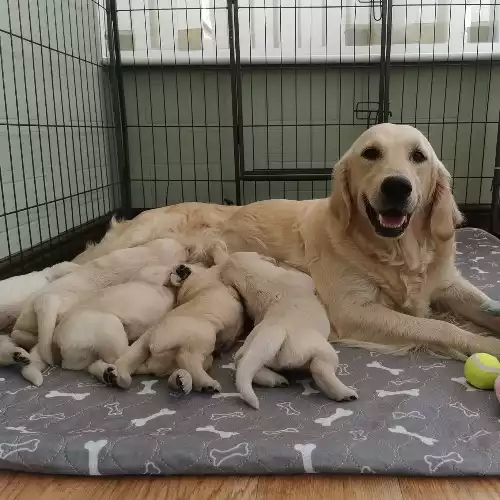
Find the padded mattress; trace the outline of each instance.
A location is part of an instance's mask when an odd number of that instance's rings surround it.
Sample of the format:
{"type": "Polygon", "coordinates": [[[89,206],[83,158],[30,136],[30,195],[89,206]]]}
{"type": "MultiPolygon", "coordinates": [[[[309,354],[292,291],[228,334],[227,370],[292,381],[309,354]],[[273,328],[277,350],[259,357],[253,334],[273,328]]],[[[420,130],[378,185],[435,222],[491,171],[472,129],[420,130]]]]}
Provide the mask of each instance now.
{"type": "MultiPolygon", "coordinates": [[[[174,474],[288,474],[314,473],[335,474],[455,475],[500,475],[500,405],[493,392],[475,390],[464,383],[462,363],[424,356],[395,357],[353,348],[339,348],[340,363],[339,376],[347,384],[356,388],[360,397],[358,401],[341,404],[331,401],[317,391],[310,379],[299,373],[288,388],[256,389],[262,409],[256,411],[245,405],[234,392],[232,359],[228,356],[218,361],[213,371],[225,391],[214,395],[202,394],[180,395],[169,391],[164,380],[138,377],[129,392],[103,386],[85,374],[50,368],[40,389],[28,385],[12,367],[0,370],[0,467],[4,469],[77,475],[174,474]]],[[[500,241],[478,229],[463,229],[458,232],[457,261],[463,274],[493,298],[500,298],[500,241]]]]}

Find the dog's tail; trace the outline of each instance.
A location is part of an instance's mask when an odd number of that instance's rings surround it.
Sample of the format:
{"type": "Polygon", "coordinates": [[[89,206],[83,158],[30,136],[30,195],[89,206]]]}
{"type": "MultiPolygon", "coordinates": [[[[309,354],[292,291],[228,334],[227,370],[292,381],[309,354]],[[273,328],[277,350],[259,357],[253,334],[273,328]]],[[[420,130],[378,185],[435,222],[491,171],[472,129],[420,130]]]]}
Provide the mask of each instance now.
{"type": "Polygon", "coordinates": [[[252,382],[257,372],[273,359],[281,348],[286,336],[286,330],[277,328],[271,332],[262,330],[258,332],[254,332],[254,336],[241,358],[237,363],[236,376],[236,386],[243,400],[255,409],[259,409],[259,401],[252,387],[252,382]]]}
{"type": "Polygon", "coordinates": [[[43,361],[51,365],[54,364],[52,349],[53,347],[53,335],[57,322],[60,304],[60,300],[56,295],[44,294],[43,295],[34,300],[34,309],[37,316],[38,330],[38,348],[40,356],[43,361]]]}

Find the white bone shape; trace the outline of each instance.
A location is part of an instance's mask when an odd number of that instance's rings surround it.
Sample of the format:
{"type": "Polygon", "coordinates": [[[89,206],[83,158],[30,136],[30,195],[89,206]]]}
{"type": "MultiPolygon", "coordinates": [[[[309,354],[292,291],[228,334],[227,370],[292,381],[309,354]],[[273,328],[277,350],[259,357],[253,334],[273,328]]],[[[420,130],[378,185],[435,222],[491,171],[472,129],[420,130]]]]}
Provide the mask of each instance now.
{"type": "Polygon", "coordinates": [[[239,412],[235,412],[223,414],[218,414],[216,413],[211,415],[210,420],[215,421],[227,418],[245,418],[245,414],[242,412],[237,411],[239,412]]]}
{"type": "Polygon", "coordinates": [[[25,426],[20,426],[16,427],[5,427],[6,430],[10,430],[17,431],[22,434],[39,434],[39,432],[32,431],[28,430],[27,429],[25,426]]]}
{"type": "Polygon", "coordinates": [[[32,390],[38,387],[31,385],[30,386],[24,387],[21,388],[14,391],[5,391],[5,393],[11,395],[15,395],[20,392],[28,390],[32,390]]]}
{"type": "Polygon", "coordinates": [[[67,397],[68,397],[76,401],[79,401],[83,400],[91,394],[89,393],[71,393],[61,392],[57,390],[53,390],[55,391],[51,391],[45,395],[46,398],[67,397]]]}
{"type": "Polygon", "coordinates": [[[474,418],[479,416],[479,413],[471,410],[466,407],[461,403],[460,402],[456,402],[456,403],[451,404],[448,406],[458,409],[463,412],[465,416],[469,418],[473,417],[474,418]]]}
{"type": "Polygon", "coordinates": [[[88,463],[89,475],[94,476],[100,475],[98,468],[98,459],[100,451],[105,447],[109,440],[100,440],[98,441],[89,441],[84,444],[84,448],[88,451],[88,463]]]}
{"type": "Polygon", "coordinates": [[[391,374],[396,376],[405,371],[403,370],[405,369],[395,369],[389,368],[383,365],[379,362],[378,361],[374,361],[366,365],[368,367],[381,369],[390,372],[391,374]]]}
{"type": "Polygon", "coordinates": [[[349,416],[353,414],[353,411],[349,410],[346,410],[342,408],[337,408],[334,414],[330,415],[329,417],[323,418],[319,418],[314,420],[315,423],[319,424],[324,427],[330,427],[333,422],[341,418],[349,416]]]}
{"type": "Polygon", "coordinates": [[[320,391],[316,389],[314,389],[311,385],[311,380],[309,379],[306,379],[302,380],[298,380],[298,382],[304,387],[304,391],[300,394],[307,396],[313,394],[320,393],[320,391]]]}
{"type": "Polygon", "coordinates": [[[312,461],[312,453],[316,447],[316,445],[311,443],[305,444],[295,444],[294,449],[300,453],[302,459],[304,471],[306,473],[313,474],[317,472],[313,469],[312,461]]]}
{"type": "Polygon", "coordinates": [[[395,433],[405,435],[418,439],[423,443],[429,446],[433,446],[434,444],[438,442],[438,440],[433,438],[426,437],[412,432],[410,432],[405,428],[401,426],[397,426],[393,428],[388,428],[388,432],[395,433]]]}
{"type": "Polygon", "coordinates": [[[212,395],[213,400],[214,399],[218,399],[236,397],[240,398],[240,394],[238,393],[229,393],[219,392],[221,393],[216,393],[212,395]]]}
{"type": "Polygon", "coordinates": [[[149,380],[145,381],[141,381],[141,383],[144,387],[141,391],[137,392],[137,395],[151,395],[156,394],[156,391],[152,389],[152,386],[158,382],[158,380],[149,380]]]}
{"type": "Polygon", "coordinates": [[[121,415],[123,414],[123,410],[120,406],[118,402],[112,402],[114,403],[109,403],[104,405],[104,407],[108,409],[108,416],[114,416],[121,415]]]}
{"type": "Polygon", "coordinates": [[[445,366],[445,364],[441,363],[435,363],[431,365],[420,365],[419,368],[424,371],[426,371],[437,368],[444,368],[445,366]]]}
{"type": "Polygon", "coordinates": [[[142,427],[146,425],[149,421],[164,415],[172,415],[176,413],[176,411],[170,410],[167,408],[163,408],[158,412],[151,415],[147,417],[136,419],[131,420],[131,424],[135,426],[136,427],[142,427]]]}
{"type": "Polygon", "coordinates": [[[353,430],[348,432],[353,436],[353,440],[358,441],[366,441],[367,439],[367,437],[364,430],[353,430]]]}
{"type": "Polygon", "coordinates": [[[222,439],[226,439],[240,434],[237,432],[228,432],[222,431],[215,429],[215,427],[211,425],[208,426],[195,428],[197,432],[211,432],[219,435],[222,439]]]}
{"type": "Polygon", "coordinates": [[[441,456],[425,455],[423,460],[428,464],[429,468],[429,472],[433,473],[437,471],[442,465],[446,463],[453,462],[459,464],[463,463],[463,457],[459,453],[451,452],[446,455],[441,456]]]}
{"type": "Polygon", "coordinates": [[[399,386],[409,383],[417,383],[420,381],[417,379],[409,379],[405,380],[394,380],[389,382],[394,385],[399,386]]]}
{"type": "Polygon", "coordinates": [[[5,459],[14,453],[18,453],[24,451],[29,452],[33,452],[37,450],[40,440],[38,439],[33,439],[28,441],[23,442],[9,443],[6,442],[0,443],[0,459],[5,459]]]}
{"type": "Polygon", "coordinates": [[[299,429],[295,428],[284,428],[286,429],[282,429],[273,431],[263,431],[263,434],[271,436],[276,436],[285,433],[298,433],[299,431],[299,429]]]}
{"type": "Polygon", "coordinates": [[[466,388],[466,392],[478,391],[477,390],[477,389],[468,384],[465,377],[458,377],[456,378],[451,378],[452,381],[461,385],[466,388]]]}
{"type": "Polygon", "coordinates": [[[378,397],[381,398],[389,396],[402,395],[415,396],[419,396],[419,389],[411,389],[409,390],[394,391],[376,390],[376,392],[378,397]]]}
{"type": "Polygon", "coordinates": [[[155,463],[151,461],[147,461],[145,464],[145,473],[151,475],[157,475],[161,473],[161,470],[157,467],[155,463]]]}
{"type": "Polygon", "coordinates": [[[245,457],[249,455],[250,451],[249,445],[247,442],[243,442],[231,448],[226,450],[212,449],[209,454],[210,457],[214,466],[219,467],[222,463],[235,457],[245,457]]]}
{"type": "Polygon", "coordinates": [[[157,436],[164,435],[171,431],[172,429],[173,428],[159,428],[154,432],[152,434],[157,436]]]}
{"type": "Polygon", "coordinates": [[[476,439],[483,436],[492,434],[490,432],[483,429],[482,429],[469,436],[463,436],[459,438],[458,439],[458,440],[465,443],[469,442],[474,439],[476,439]]]}
{"type": "Polygon", "coordinates": [[[346,369],[348,369],[348,365],[346,364],[339,364],[338,367],[337,375],[339,376],[343,376],[348,375],[351,373],[346,369]]]}
{"type": "Polygon", "coordinates": [[[475,270],[478,274],[489,274],[488,272],[483,270],[478,267],[470,267],[471,270],[475,270]]]}
{"type": "Polygon", "coordinates": [[[61,413],[53,414],[54,415],[45,414],[41,412],[37,412],[29,417],[30,422],[31,421],[35,421],[45,419],[63,420],[66,419],[65,414],[61,413]]]}
{"type": "Polygon", "coordinates": [[[223,365],[221,365],[221,368],[231,370],[233,371],[236,370],[236,367],[234,362],[231,362],[231,363],[223,365]]]}
{"type": "Polygon", "coordinates": [[[298,415],[301,413],[292,407],[290,402],[280,402],[282,403],[277,403],[277,406],[285,410],[287,416],[288,415],[298,415]]]}
{"type": "Polygon", "coordinates": [[[421,419],[426,419],[425,415],[424,415],[418,411],[414,410],[406,413],[404,412],[393,412],[392,415],[393,419],[398,420],[406,418],[421,419]]]}

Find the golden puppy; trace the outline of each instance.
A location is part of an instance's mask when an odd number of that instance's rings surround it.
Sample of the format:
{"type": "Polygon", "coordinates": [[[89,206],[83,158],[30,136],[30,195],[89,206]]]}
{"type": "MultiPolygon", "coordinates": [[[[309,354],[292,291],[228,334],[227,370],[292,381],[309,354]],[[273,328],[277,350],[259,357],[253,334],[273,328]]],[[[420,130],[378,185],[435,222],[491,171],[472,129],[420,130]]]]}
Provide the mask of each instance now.
{"type": "Polygon", "coordinates": [[[235,356],[236,366],[236,386],[243,399],[254,408],[259,409],[259,402],[252,388],[252,381],[255,380],[258,384],[272,387],[285,384],[287,380],[272,370],[295,369],[305,368],[309,369],[316,384],[329,398],[339,401],[357,399],[356,392],[342,383],[337,377],[335,373],[339,363],[337,353],[327,340],[330,332],[330,324],[324,308],[315,295],[314,283],[309,276],[295,269],[279,267],[273,260],[253,252],[237,252],[226,258],[221,251],[217,260],[221,263],[221,277],[225,283],[236,288],[245,301],[248,313],[255,322],[255,326],[235,356]]]}
{"type": "Polygon", "coordinates": [[[212,354],[217,346],[224,348],[230,347],[242,332],[244,324],[244,314],[243,307],[235,290],[222,282],[220,278],[220,268],[216,266],[209,268],[199,264],[192,264],[188,266],[179,266],[172,277],[172,283],[178,287],[177,307],[165,315],[162,321],[139,338],[115,363],[117,384],[122,387],[129,387],[132,373],[150,373],[159,376],[170,375],[169,384],[182,390],[186,393],[190,392],[191,386],[198,391],[220,391],[220,384],[206,372],[212,361],[212,354]]]}

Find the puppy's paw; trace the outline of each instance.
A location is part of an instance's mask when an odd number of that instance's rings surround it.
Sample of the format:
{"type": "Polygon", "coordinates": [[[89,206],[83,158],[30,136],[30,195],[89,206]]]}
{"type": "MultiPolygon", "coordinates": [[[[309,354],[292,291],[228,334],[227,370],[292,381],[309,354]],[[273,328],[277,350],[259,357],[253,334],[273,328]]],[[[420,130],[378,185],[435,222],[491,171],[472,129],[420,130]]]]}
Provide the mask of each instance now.
{"type": "Polygon", "coordinates": [[[23,366],[21,370],[23,377],[34,385],[38,387],[42,385],[43,381],[43,374],[32,364],[23,366]]]}
{"type": "Polygon", "coordinates": [[[118,374],[115,366],[111,365],[104,370],[104,371],[102,375],[103,382],[107,384],[108,385],[114,386],[118,386],[118,374]]]}
{"type": "Polygon", "coordinates": [[[17,350],[12,353],[12,359],[14,363],[20,364],[26,366],[30,364],[31,362],[25,350],[19,349],[21,350],[17,350]]]}
{"type": "Polygon", "coordinates": [[[168,384],[173,390],[177,390],[181,391],[185,394],[189,394],[192,389],[192,378],[188,371],[182,369],[178,369],[170,376],[168,380],[168,384]]]}
{"type": "Polygon", "coordinates": [[[356,391],[353,389],[349,387],[345,386],[342,390],[338,390],[337,392],[337,396],[334,400],[341,401],[353,401],[358,399],[358,395],[356,391]]]}
{"type": "Polygon", "coordinates": [[[273,388],[274,387],[286,387],[289,385],[289,381],[284,377],[278,374],[274,382],[273,388]]]}
{"type": "Polygon", "coordinates": [[[222,392],[222,388],[220,384],[220,383],[215,380],[212,379],[212,380],[202,384],[199,390],[201,392],[211,393],[212,394],[218,392],[222,392]]]}

